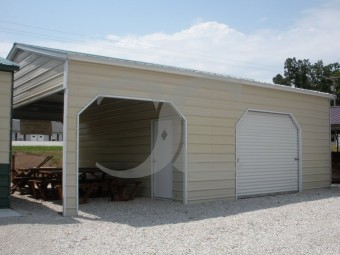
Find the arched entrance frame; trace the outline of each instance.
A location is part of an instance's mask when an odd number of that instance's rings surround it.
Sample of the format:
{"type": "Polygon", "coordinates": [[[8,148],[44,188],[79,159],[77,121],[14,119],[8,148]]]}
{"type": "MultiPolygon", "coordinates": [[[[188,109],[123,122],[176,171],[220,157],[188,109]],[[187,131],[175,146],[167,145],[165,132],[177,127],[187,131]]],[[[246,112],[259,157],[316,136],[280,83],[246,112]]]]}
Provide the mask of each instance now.
{"type": "MultiPolygon", "coordinates": [[[[79,137],[80,117],[82,113],[86,111],[92,103],[93,104],[96,100],[99,104],[104,98],[118,99],[125,100],[135,100],[148,102],[159,103],[165,103],[169,104],[183,121],[183,178],[183,203],[187,205],[187,120],[180,110],[178,108],[172,101],[162,100],[156,100],[145,98],[131,97],[127,97],[108,95],[97,95],[86,105],[82,109],[82,110],[78,112],[77,117],[77,165],[76,163],[77,169],[77,174],[79,174],[79,137]]],[[[80,184],[77,184],[77,212],[79,208],[78,185],[80,184]]]]}

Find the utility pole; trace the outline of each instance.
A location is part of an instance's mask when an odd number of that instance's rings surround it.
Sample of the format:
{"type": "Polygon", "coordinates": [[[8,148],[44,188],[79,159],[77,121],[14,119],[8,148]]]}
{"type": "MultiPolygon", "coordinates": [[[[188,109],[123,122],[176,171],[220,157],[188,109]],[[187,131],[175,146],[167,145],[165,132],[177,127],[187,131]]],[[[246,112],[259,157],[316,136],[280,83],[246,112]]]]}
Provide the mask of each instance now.
{"type": "Polygon", "coordinates": [[[336,106],[336,79],[339,79],[340,77],[340,76],[326,77],[324,75],[324,78],[332,81],[331,90],[333,92],[334,98],[333,102],[333,106],[336,106]]]}
{"type": "Polygon", "coordinates": [[[334,106],[336,106],[336,90],[335,83],[335,79],[332,79],[332,77],[329,78],[332,80],[331,92],[332,91],[334,96],[333,105],[334,106]]]}

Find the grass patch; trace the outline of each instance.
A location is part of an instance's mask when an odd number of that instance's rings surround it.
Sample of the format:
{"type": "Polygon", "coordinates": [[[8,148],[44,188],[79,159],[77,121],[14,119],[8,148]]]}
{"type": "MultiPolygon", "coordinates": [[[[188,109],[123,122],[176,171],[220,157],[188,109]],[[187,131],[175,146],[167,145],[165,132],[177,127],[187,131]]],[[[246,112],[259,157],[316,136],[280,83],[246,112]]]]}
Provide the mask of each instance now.
{"type": "Polygon", "coordinates": [[[34,154],[37,152],[41,152],[43,153],[47,151],[48,152],[62,152],[63,147],[61,146],[12,146],[13,153],[14,152],[27,152],[25,153],[31,152],[34,154]]]}
{"type": "Polygon", "coordinates": [[[60,167],[62,166],[62,153],[63,147],[61,146],[12,146],[12,153],[21,152],[31,155],[37,155],[48,156],[53,155],[52,162],[53,166],[60,167]]]}

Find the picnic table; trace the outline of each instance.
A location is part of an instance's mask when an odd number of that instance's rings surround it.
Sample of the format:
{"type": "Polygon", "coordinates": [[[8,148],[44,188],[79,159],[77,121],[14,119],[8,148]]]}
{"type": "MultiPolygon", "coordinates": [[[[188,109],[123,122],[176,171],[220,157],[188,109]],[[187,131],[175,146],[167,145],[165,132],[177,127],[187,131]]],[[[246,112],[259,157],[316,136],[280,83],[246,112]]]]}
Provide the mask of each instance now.
{"type": "MultiPolygon", "coordinates": [[[[96,168],[79,168],[79,189],[81,194],[80,199],[80,204],[87,203],[90,197],[104,190],[108,191],[111,201],[125,201],[134,199],[136,192],[141,181],[114,178],[105,174],[105,173],[96,168]]],[[[36,198],[40,197],[44,200],[48,200],[50,197],[48,193],[57,194],[58,199],[62,199],[63,195],[62,184],[62,168],[44,168],[34,169],[36,168],[28,170],[33,170],[35,177],[28,180],[30,186],[32,191],[32,195],[36,198]],[[51,192],[49,192],[49,186],[51,192]]]]}
{"type": "Polygon", "coordinates": [[[80,168],[79,171],[80,176],[79,183],[79,187],[84,193],[80,200],[80,203],[87,203],[89,198],[93,195],[98,191],[100,192],[102,189],[106,189],[108,192],[112,201],[118,200],[119,201],[125,201],[129,200],[134,199],[138,187],[142,182],[130,179],[119,179],[108,175],[97,168],[80,168]]]}
{"type": "MultiPolygon", "coordinates": [[[[62,168],[50,167],[43,167],[47,162],[53,158],[53,156],[48,156],[36,166],[22,169],[17,169],[15,166],[15,157],[13,154],[12,159],[12,174],[11,179],[12,183],[11,190],[12,195],[18,188],[22,195],[28,191],[36,198],[41,198],[44,200],[50,199],[52,194],[59,199],[62,199],[63,195],[62,185],[63,173],[62,168]]],[[[133,199],[136,193],[138,187],[141,183],[141,181],[130,179],[121,179],[110,176],[97,168],[79,168],[79,189],[81,194],[80,203],[87,203],[89,198],[97,193],[99,193],[103,190],[106,190],[109,194],[112,201],[118,200],[121,201],[125,201],[133,199]]]]}
{"type": "Polygon", "coordinates": [[[33,197],[37,198],[41,197],[44,200],[48,200],[49,196],[48,195],[48,188],[50,185],[52,193],[52,194],[56,193],[56,185],[61,185],[62,181],[62,169],[60,168],[52,168],[48,167],[50,168],[41,168],[37,169],[36,173],[34,178],[32,178],[27,182],[29,182],[33,197]]]}
{"type": "Polygon", "coordinates": [[[12,157],[11,179],[12,184],[10,188],[12,194],[18,189],[19,189],[21,194],[23,194],[25,189],[27,189],[29,184],[29,180],[33,178],[37,179],[37,173],[42,166],[44,165],[54,157],[52,156],[48,156],[41,162],[36,166],[35,167],[25,168],[23,169],[19,168],[19,169],[15,167],[15,157],[13,154],[12,157]]]}

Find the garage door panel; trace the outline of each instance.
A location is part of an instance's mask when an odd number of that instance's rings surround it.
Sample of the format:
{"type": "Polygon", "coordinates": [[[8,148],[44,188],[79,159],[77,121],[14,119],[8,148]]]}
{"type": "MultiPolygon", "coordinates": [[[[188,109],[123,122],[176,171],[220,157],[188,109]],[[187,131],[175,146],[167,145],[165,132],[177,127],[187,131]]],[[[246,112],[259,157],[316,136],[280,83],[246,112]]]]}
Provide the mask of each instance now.
{"type": "Polygon", "coordinates": [[[248,111],[242,118],[237,126],[237,163],[236,182],[237,196],[245,196],[260,195],[269,193],[297,191],[299,186],[298,157],[298,129],[289,114],[278,114],[252,111],[248,111]]]}
{"type": "Polygon", "coordinates": [[[257,185],[252,185],[252,183],[247,183],[249,182],[242,183],[247,187],[238,192],[238,196],[246,196],[252,195],[250,196],[255,196],[258,194],[270,193],[271,194],[279,192],[282,193],[283,191],[288,192],[295,192],[299,190],[297,189],[292,188],[291,184],[290,183],[288,179],[286,182],[281,183],[274,183],[274,182],[269,185],[263,185],[265,184],[257,185]]]}
{"type": "Polygon", "coordinates": [[[265,177],[270,178],[270,176],[274,176],[283,177],[292,175],[292,176],[296,177],[296,171],[291,170],[293,169],[289,169],[279,168],[281,169],[276,169],[263,171],[262,169],[254,169],[250,171],[243,171],[242,173],[238,173],[238,177],[245,177],[249,176],[249,177],[253,176],[258,177],[265,177]]]}
{"type": "Polygon", "coordinates": [[[274,185],[275,186],[270,186],[266,187],[260,186],[256,188],[257,187],[254,187],[248,190],[244,190],[243,192],[239,193],[238,194],[239,197],[255,196],[262,195],[267,195],[277,193],[292,192],[296,192],[299,190],[290,190],[290,186],[280,186],[280,188],[278,188],[274,185]],[[275,188],[275,192],[271,191],[275,188]]]}
{"type": "MultiPolygon", "coordinates": [[[[247,159],[243,159],[242,162],[243,163],[250,162],[248,161],[252,162],[260,157],[262,157],[262,159],[266,159],[267,161],[271,160],[272,161],[276,161],[285,160],[286,163],[289,163],[286,161],[289,161],[294,162],[296,158],[296,154],[289,151],[284,151],[283,150],[284,154],[279,154],[273,153],[270,151],[266,151],[262,152],[255,152],[250,155],[247,156],[247,159]]],[[[268,162],[272,164],[274,162],[268,162]]]]}
{"type": "Polygon", "coordinates": [[[239,182],[240,184],[247,183],[253,184],[255,188],[255,186],[269,186],[281,184],[284,185],[286,182],[286,185],[293,186],[295,186],[291,184],[296,184],[297,182],[295,176],[284,176],[286,177],[280,176],[275,176],[267,177],[265,182],[264,180],[263,182],[264,176],[250,176],[253,178],[248,178],[244,180],[239,182]]]}
{"type": "Polygon", "coordinates": [[[257,182],[265,183],[271,181],[271,180],[275,181],[280,182],[286,179],[292,179],[296,180],[296,177],[294,173],[287,173],[289,174],[283,173],[278,173],[274,174],[267,172],[268,173],[258,174],[253,174],[251,173],[238,176],[239,177],[243,179],[239,180],[239,183],[248,182],[257,182]]]}
{"type": "MultiPolygon", "coordinates": [[[[292,181],[294,184],[298,184],[292,179],[287,179],[287,180],[283,182],[275,181],[264,183],[256,182],[258,183],[254,183],[252,184],[254,185],[249,185],[253,183],[250,182],[244,182],[244,184],[247,184],[247,187],[243,189],[245,190],[250,189],[248,190],[254,189],[254,190],[258,189],[262,187],[263,189],[270,188],[275,189],[275,191],[272,190],[269,192],[274,193],[276,192],[276,189],[281,191],[286,188],[289,189],[285,191],[297,191],[297,189],[291,189],[292,185],[291,184],[292,181]],[[281,185],[278,187],[279,183],[281,185]]],[[[250,193],[246,195],[256,195],[256,193],[250,193]]]]}

